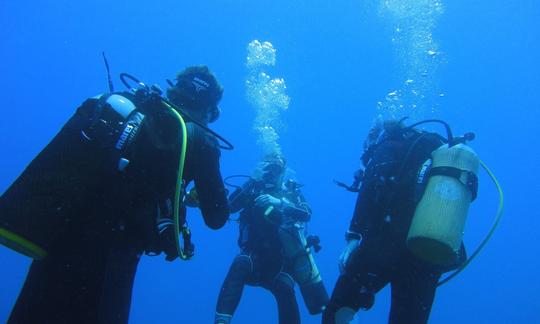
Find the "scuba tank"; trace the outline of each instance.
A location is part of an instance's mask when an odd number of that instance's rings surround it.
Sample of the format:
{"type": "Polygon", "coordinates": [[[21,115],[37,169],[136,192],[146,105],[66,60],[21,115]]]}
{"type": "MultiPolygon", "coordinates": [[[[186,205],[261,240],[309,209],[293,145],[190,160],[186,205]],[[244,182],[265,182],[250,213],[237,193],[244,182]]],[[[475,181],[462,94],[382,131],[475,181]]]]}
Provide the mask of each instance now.
{"type": "MultiPolygon", "coordinates": [[[[314,236],[305,237],[305,223],[297,220],[303,216],[299,215],[295,216],[294,213],[305,213],[300,209],[296,209],[288,213],[288,220],[281,220],[281,224],[274,222],[273,219],[281,219],[282,216],[272,215],[276,213],[272,205],[266,211],[264,216],[267,221],[276,224],[278,228],[278,234],[284,258],[288,261],[292,277],[298,284],[305,304],[310,314],[318,314],[323,312],[325,307],[329,301],[329,297],[314,259],[312,247],[317,253],[320,249],[318,237],[314,236]]],[[[285,186],[289,193],[297,194],[299,185],[294,180],[288,180],[285,186]]]]}
{"type": "Polygon", "coordinates": [[[304,234],[304,226],[297,222],[281,225],[278,230],[280,240],[284,257],[291,261],[292,276],[299,285],[305,304],[310,314],[317,314],[322,313],[329,300],[329,297],[316,264],[311,250],[304,234]]]}
{"type": "Polygon", "coordinates": [[[131,144],[135,141],[145,117],[136,108],[131,100],[121,94],[109,94],[85,101],[74,116],[67,122],[61,130],[27,167],[24,171],[0,198],[0,243],[24,255],[37,259],[43,259],[53,244],[77,222],[75,215],[80,214],[80,210],[91,210],[93,206],[93,199],[99,199],[110,177],[122,172],[129,163],[128,157],[131,144]]]}
{"type": "MultiPolygon", "coordinates": [[[[381,118],[370,132],[364,144],[364,152],[361,159],[366,167],[378,145],[389,138],[402,138],[408,132],[417,132],[414,127],[426,123],[441,123],[446,129],[446,138],[439,136],[444,144],[430,152],[430,157],[419,169],[416,180],[417,201],[407,234],[406,245],[413,254],[429,263],[449,270],[459,265],[455,271],[439,282],[437,286],[443,285],[463,271],[482,250],[493,235],[502,217],[504,208],[504,195],[501,186],[493,173],[465,143],[475,138],[474,133],[467,133],[462,136],[454,137],[449,125],[442,120],[432,119],[421,121],[409,126],[402,125],[406,117],[398,121],[382,121],[381,118]],[[485,170],[497,189],[499,197],[499,204],[494,222],[488,233],[476,249],[466,258],[463,252],[462,243],[465,225],[470,204],[476,198],[478,189],[478,179],[477,175],[479,167],[485,170]]],[[[362,169],[355,174],[355,181],[351,186],[335,180],[336,184],[352,192],[359,192],[365,176],[362,169]]],[[[419,141],[415,140],[409,147],[401,165],[401,171],[398,175],[396,182],[400,179],[419,141]]]]}
{"type": "MultiPolygon", "coordinates": [[[[418,257],[432,264],[442,266],[453,266],[459,260],[465,225],[470,202],[476,198],[478,185],[477,175],[480,161],[475,152],[464,143],[475,138],[472,132],[459,137],[454,137],[449,125],[441,120],[425,120],[409,126],[403,126],[404,118],[398,121],[380,121],[370,132],[364,144],[364,153],[361,160],[366,166],[373,153],[380,144],[389,139],[403,140],[407,139],[411,141],[401,162],[395,182],[403,181],[411,165],[414,169],[422,160],[415,161],[417,153],[424,150],[429,159],[421,165],[416,173],[416,190],[419,195],[407,233],[406,244],[410,251],[418,257]],[[444,125],[447,134],[446,138],[434,133],[419,132],[415,127],[425,123],[439,123],[444,125]],[[424,149],[420,143],[428,134],[432,134],[439,138],[439,143],[445,143],[437,147],[424,149]]],[[[363,180],[361,176],[351,187],[339,182],[336,183],[350,191],[358,191],[359,185],[363,180]]],[[[388,204],[391,204],[396,194],[392,193],[388,204]]]]}
{"type": "MultiPolygon", "coordinates": [[[[432,264],[444,267],[455,265],[460,258],[460,254],[466,221],[470,203],[476,199],[478,188],[478,171],[480,164],[480,160],[475,152],[465,143],[475,138],[474,133],[467,133],[462,136],[454,137],[450,127],[446,122],[439,120],[424,120],[406,128],[410,129],[421,124],[433,122],[443,124],[447,132],[446,143],[431,152],[431,158],[423,164],[418,172],[417,185],[425,187],[416,206],[407,235],[406,244],[410,251],[419,258],[432,264]]],[[[411,146],[410,151],[415,149],[411,146]]]]}
{"type": "Polygon", "coordinates": [[[425,164],[419,180],[427,182],[424,192],[415,210],[406,241],[409,249],[418,257],[433,264],[444,266],[454,263],[458,255],[462,242],[468,211],[471,201],[475,199],[477,188],[477,177],[480,161],[475,152],[468,146],[464,144],[451,145],[446,143],[431,153],[431,165],[427,171],[428,164],[425,164]]]}

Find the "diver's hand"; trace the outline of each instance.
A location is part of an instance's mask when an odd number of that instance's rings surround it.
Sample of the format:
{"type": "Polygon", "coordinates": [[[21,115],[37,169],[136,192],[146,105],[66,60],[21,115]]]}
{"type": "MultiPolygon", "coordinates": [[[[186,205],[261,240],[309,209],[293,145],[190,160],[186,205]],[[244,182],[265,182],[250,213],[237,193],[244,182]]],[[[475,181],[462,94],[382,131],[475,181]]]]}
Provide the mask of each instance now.
{"type": "Polygon", "coordinates": [[[339,268],[341,274],[344,274],[347,265],[351,256],[358,248],[360,246],[361,240],[356,239],[352,239],[347,242],[347,245],[341,254],[339,258],[338,264],[339,268]]]}
{"type": "Polygon", "coordinates": [[[275,208],[281,207],[282,205],[282,200],[275,197],[269,194],[265,194],[258,196],[254,201],[256,206],[266,208],[264,207],[268,207],[272,206],[275,208]]]}
{"type": "Polygon", "coordinates": [[[198,194],[195,188],[190,189],[185,195],[184,200],[185,205],[189,207],[199,207],[200,205],[198,194]]]}

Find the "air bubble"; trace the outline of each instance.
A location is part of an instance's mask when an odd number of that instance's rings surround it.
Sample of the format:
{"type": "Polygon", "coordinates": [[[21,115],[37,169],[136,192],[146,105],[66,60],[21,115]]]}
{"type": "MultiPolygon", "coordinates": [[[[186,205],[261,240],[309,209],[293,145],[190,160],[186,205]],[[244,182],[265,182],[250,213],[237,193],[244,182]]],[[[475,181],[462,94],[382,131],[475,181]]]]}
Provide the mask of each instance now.
{"type": "Polygon", "coordinates": [[[247,48],[248,53],[246,63],[248,70],[248,75],[245,83],[247,99],[256,112],[256,114],[253,126],[258,135],[257,143],[262,149],[264,154],[270,154],[274,153],[281,154],[281,147],[279,143],[279,130],[283,124],[280,117],[280,113],[288,108],[290,99],[286,93],[286,84],[284,78],[272,78],[265,70],[267,67],[274,66],[276,62],[276,50],[270,42],[262,42],[255,40],[250,42],[247,48]]]}

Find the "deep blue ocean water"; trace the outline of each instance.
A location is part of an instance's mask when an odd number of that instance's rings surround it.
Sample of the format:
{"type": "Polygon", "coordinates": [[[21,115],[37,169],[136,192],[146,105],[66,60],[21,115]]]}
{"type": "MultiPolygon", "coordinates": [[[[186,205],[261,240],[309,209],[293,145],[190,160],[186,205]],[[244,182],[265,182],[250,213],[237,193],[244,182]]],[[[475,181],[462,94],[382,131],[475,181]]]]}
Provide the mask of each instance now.
{"type": "MultiPolygon", "coordinates": [[[[234,143],[237,149],[222,154],[222,174],[250,173],[260,155],[252,127],[255,111],[246,100],[244,84],[246,77],[246,45],[254,39],[271,42],[277,50],[277,64],[268,72],[285,80],[291,106],[281,117],[286,127],[280,132],[282,148],[315,212],[309,230],[321,237],[323,248],[316,258],[329,291],[338,275],[337,259],[344,245],[343,235],[352,214],[355,197],[332,184],[333,179],[349,180],[360,163],[361,143],[378,111],[377,104],[405,82],[402,47],[393,42],[396,25],[381,12],[381,0],[356,1],[285,0],[265,1],[224,0],[220,1],[15,1],[1,0],[0,5],[0,192],[4,191],[31,160],[43,148],[85,98],[107,91],[106,75],[100,51],[107,51],[117,89],[121,87],[116,75],[127,71],[150,83],[161,83],[189,64],[208,64],[225,87],[221,119],[212,127],[234,143]]],[[[540,74],[540,4],[537,0],[489,1],[442,0],[443,9],[432,29],[442,59],[427,91],[442,93],[416,119],[438,117],[449,121],[457,134],[473,130],[478,137],[471,145],[498,176],[506,195],[505,216],[490,244],[460,276],[438,290],[430,323],[540,323],[540,260],[538,195],[540,191],[538,137],[540,74]]],[[[215,304],[222,281],[236,252],[237,226],[233,221],[217,232],[205,228],[197,211],[189,214],[198,256],[191,262],[165,262],[162,257],[144,257],[138,269],[129,323],[212,323],[215,304]]],[[[5,321],[23,283],[30,260],[3,247],[0,251],[0,323],[5,321]]],[[[482,173],[479,198],[472,206],[464,240],[471,250],[482,239],[492,223],[497,205],[496,190],[482,173]]],[[[259,288],[246,289],[233,323],[277,323],[276,307],[271,294],[259,288]]],[[[380,292],[373,309],[358,316],[358,323],[385,323],[389,306],[389,289],[380,292]]],[[[320,317],[309,316],[298,293],[303,323],[319,323],[320,317]]]]}

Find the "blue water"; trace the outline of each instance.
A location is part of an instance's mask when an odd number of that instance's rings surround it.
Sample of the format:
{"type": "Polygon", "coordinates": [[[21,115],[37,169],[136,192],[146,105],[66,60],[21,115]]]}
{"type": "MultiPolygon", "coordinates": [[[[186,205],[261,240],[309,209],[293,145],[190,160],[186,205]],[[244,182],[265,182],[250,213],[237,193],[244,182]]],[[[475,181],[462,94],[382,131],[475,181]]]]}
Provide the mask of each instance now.
{"type": "MultiPolygon", "coordinates": [[[[223,175],[250,172],[259,157],[252,125],[255,114],[244,93],[246,46],[252,40],[270,41],[277,50],[277,63],[270,73],[286,80],[290,104],[282,119],[287,126],[280,134],[282,150],[304,186],[304,192],[314,211],[310,229],[321,236],[323,248],[316,258],[329,290],[338,276],[336,261],[344,244],[343,236],[351,216],[355,197],[334,186],[331,179],[349,180],[359,164],[361,142],[378,111],[377,103],[402,86],[405,76],[391,21],[380,12],[380,0],[356,1],[297,0],[251,1],[234,0],[194,1],[11,1],[0,0],[0,191],[4,191],[49,140],[85,98],[108,90],[100,51],[107,51],[117,88],[121,88],[116,74],[127,71],[150,83],[162,83],[187,65],[208,64],[225,87],[221,118],[213,127],[236,145],[235,151],[222,153],[223,175]]],[[[539,323],[540,256],[540,213],[536,207],[540,190],[538,139],[540,72],[540,3],[536,0],[506,1],[443,0],[444,9],[433,29],[433,37],[444,56],[427,90],[445,93],[419,117],[439,117],[451,122],[456,133],[475,131],[478,137],[471,145],[495,172],[506,192],[506,214],[496,234],[481,255],[457,278],[437,291],[430,323],[539,323]]],[[[197,210],[189,214],[198,254],[194,261],[169,263],[160,258],[144,257],[137,271],[130,323],[212,323],[218,290],[236,251],[237,225],[231,222],[218,232],[204,228],[197,210]]],[[[30,260],[0,247],[0,322],[5,321],[22,285],[30,260]]],[[[489,229],[497,207],[497,193],[485,175],[481,176],[479,199],[473,204],[464,239],[469,248],[475,247],[489,229]]],[[[270,294],[259,288],[247,288],[233,323],[277,323],[276,307],[270,294]]],[[[385,323],[389,306],[388,289],[379,294],[374,309],[357,317],[359,323],[385,323]]],[[[321,318],[308,315],[299,297],[303,323],[318,323],[321,318]]]]}

